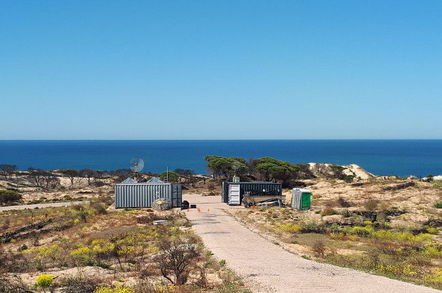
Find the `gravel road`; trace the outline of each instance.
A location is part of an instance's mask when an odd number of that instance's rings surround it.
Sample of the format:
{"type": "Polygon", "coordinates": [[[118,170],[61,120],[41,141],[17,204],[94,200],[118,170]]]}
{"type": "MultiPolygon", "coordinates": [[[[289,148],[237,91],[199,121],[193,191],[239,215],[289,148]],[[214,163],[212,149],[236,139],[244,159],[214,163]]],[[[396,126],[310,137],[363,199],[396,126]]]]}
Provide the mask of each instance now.
{"type": "Polygon", "coordinates": [[[185,199],[192,204],[196,204],[200,211],[195,209],[189,210],[186,214],[193,224],[193,228],[203,240],[207,248],[214,253],[218,259],[224,259],[229,267],[244,278],[245,282],[253,292],[319,292],[368,293],[383,292],[412,293],[442,292],[437,290],[366,273],[307,260],[297,255],[290,253],[248,229],[224,212],[225,209],[232,208],[220,202],[220,197],[203,197],[199,195],[184,195],[185,199]]]}
{"type": "Polygon", "coordinates": [[[5,206],[1,206],[0,208],[0,212],[14,210],[20,210],[31,209],[40,208],[61,207],[65,207],[75,205],[87,204],[89,202],[87,201],[71,201],[69,202],[61,202],[49,203],[35,204],[23,205],[5,206]]]}

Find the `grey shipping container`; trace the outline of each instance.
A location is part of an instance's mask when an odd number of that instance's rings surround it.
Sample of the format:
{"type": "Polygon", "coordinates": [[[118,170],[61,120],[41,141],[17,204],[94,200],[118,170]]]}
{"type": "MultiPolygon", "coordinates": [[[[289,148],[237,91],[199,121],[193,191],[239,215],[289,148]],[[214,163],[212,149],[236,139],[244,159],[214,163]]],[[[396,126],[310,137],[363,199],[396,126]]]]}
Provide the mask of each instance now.
{"type": "Polygon", "coordinates": [[[240,185],[240,202],[242,202],[243,196],[247,192],[254,196],[258,196],[263,195],[261,196],[275,195],[282,196],[282,185],[278,183],[270,182],[222,182],[222,201],[225,203],[229,203],[229,185],[233,184],[240,185]]]}
{"type": "Polygon", "coordinates": [[[162,198],[168,200],[173,208],[177,207],[181,207],[182,199],[182,189],[180,184],[168,183],[138,183],[134,184],[115,184],[115,208],[147,208],[151,207],[155,200],[162,198]]]}

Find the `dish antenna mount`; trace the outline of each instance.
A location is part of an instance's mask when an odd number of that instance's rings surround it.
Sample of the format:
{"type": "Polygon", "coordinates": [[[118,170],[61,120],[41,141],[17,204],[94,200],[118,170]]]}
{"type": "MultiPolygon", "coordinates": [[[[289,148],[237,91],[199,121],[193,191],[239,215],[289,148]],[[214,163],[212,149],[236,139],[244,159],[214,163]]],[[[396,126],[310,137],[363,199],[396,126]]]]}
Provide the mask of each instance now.
{"type": "Polygon", "coordinates": [[[130,161],[130,168],[133,172],[138,173],[144,168],[144,163],[143,159],[137,158],[135,158],[130,161]]]}

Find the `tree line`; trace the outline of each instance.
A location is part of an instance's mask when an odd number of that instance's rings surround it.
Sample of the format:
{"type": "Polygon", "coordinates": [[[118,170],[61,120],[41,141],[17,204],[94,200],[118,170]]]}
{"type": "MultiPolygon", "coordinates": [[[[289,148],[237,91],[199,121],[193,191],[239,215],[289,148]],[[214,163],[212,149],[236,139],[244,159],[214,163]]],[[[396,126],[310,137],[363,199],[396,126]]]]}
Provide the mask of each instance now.
{"type": "MultiPolygon", "coordinates": [[[[181,169],[179,168],[172,171],[160,173],[161,174],[145,173],[135,173],[130,169],[121,169],[102,171],[90,169],[64,169],[52,171],[31,167],[26,170],[25,174],[27,175],[30,183],[35,187],[47,190],[55,188],[59,183],[58,178],[60,174],[65,177],[69,178],[72,187],[79,178],[86,178],[89,186],[90,185],[97,183],[96,179],[100,179],[108,177],[118,177],[117,181],[121,181],[129,177],[135,177],[140,174],[145,174],[155,176],[159,176],[161,180],[165,181],[166,180],[170,182],[179,182],[181,178],[186,182],[191,182],[193,179],[194,171],[190,169],[181,169]]],[[[0,164],[0,176],[6,180],[11,180],[13,175],[17,173],[18,170],[16,165],[8,164],[0,164]]]]}
{"type": "Polygon", "coordinates": [[[285,186],[289,186],[294,181],[301,179],[315,178],[311,171],[308,164],[295,164],[267,157],[245,160],[244,158],[234,157],[226,157],[210,155],[205,157],[208,164],[208,168],[210,172],[215,178],[224,179],[230,179],[235,175],[242,177],[244,179],[272,181],[280,182],[285,186]]]}

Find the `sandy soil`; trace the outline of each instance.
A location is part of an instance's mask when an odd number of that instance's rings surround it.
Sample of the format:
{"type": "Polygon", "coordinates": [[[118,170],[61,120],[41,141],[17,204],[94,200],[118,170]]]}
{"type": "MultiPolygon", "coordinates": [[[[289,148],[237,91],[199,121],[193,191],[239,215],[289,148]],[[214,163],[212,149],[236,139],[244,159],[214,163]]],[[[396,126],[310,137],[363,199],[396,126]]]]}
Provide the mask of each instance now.
{"type": "Polygon", "coordinates": [[[307,260],[297,255],[290,253],[279,246],[251,231],[244,227],[232,217],[225,213],[224,209],[238,208],[242,207],[230,207],[220,202],[220,196],[204,197],[194,194],[188,194],[183,197],[193,204],[197,204],[198,209],[189,210],[186,214],[193,224],[193,228],[202,238],[206,246],[210,250],[220,259],[226,260],[228,266],[243,277],[247,285],[255,292],[382,292],[396,292],[400,293],[415,292],[440,292],[438,290],[394,280],[357,271],[307,260]]]}

